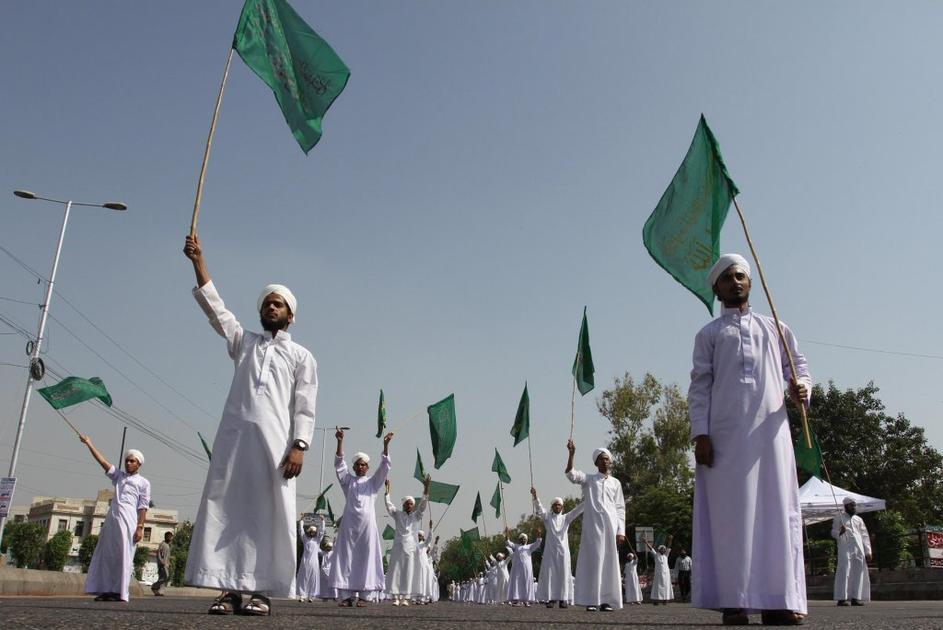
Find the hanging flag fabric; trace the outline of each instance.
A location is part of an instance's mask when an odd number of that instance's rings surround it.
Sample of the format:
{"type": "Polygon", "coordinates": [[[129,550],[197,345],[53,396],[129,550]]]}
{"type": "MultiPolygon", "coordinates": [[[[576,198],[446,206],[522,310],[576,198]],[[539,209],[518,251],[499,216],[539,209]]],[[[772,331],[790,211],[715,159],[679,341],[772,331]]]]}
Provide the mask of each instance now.
{"type": "Polygon", "coordinates": [[[460,488],[460,486],[442,482],[432,481],[429,487],[429,500],[436,503],[451,504],[460,488]]]}
{"type": "Polygon", "coordinates": [[[480,540],[480,534],[478,529],[479,528],[475,527],[468,530],[460,530],[460,537],[463,542],[469,543],[476,542],[480,540]]]}
{"type": "Polygon", "coordinates": [[[581,395],[584,395],[594,388],[594,367],[590,348],[586,308],[584,305],[584,311],[579,336],[578,350],[575,358],[572,370],[572,374],[581,395]]]}
{"type": "Polygon", "coordinates": [[[96,398],[108,407],[112,406],[112,399],[101,379],[97,377],[87,379],[71,376],[54,385],[38,389],[38,393],[55,409],[60,409],[96,398]]]}
{"type": "Polygon", "coordinates": [[[423,483],[425,480],[426,474],[419,449],[417,447],[417,458],[414,471],[414,478],[423,483]]]}
{"type": "Polygon", "coordinates": [[[248,67],[272,89],[286,121],[299,145],[306,154],[317,144],[322,134],[322,118],[346,85],[350,75],[349,69],[326,41],[316,34],[285,0],[245,0],[232,45],[248,67]]]}
{"type": "Polygon", "coordinates": [[[428,407],[429,422],[435,468],[439,469],[451,455],[455,444],[457,432],[454,399],[454,394],[450,394],[448,397],[428,407]]]}
{"type": "Polygon", "coordinates": [[[198,436],[209,461],[211,461],[212,454],[210,449],[207,443],[200,432],[198,432],[198,436]]]}
{"type": "Polygon", "coordinates": [[[720,233],[732,200],[740,192],[729,176],[716,140],[702,114],[693,140],[684,159],[656,207],[643,227],[643,241],[652,258],[682,285],[697,296],[713,315],[714,295],[708,279],[708,271],[720,256],[720,233]]]}
{"type": "Polygon", "coordinates": [[[514,438],[514,447],[529,436],[529,396],[526,382],[519,404],[513,425],[511,429],[510,433],[514,438]]]}
{"type": "Polygon", "coordinates": [[[333,482],[326,487],[316,499],[315,512],[326,508],[327,505],[326,494],[333,485],[333,482]]]}
{"type": "Polygon", "coordinates": [[[806,448],[804,438],[800,435],[794,445],[795,459],[798,468],[814,476],[821,478],[822,474],[822,458],[820,446],[816,435],[812,432],[812,449],[806,448]]]}
{"type": "Polygon", "coordinates": [[[383,390],[381,388],[380,393],[378,407],[378,427],[376,437],[381,438],[387,423],[385,403],[383,390]]]}
{"type": "Polygon", "coordinates": [[[475,523],[477,520],[481,515],[483,511],[480,494],[478,491],[472,513],[471,518],[475,523]]]}
{"type": "Polygon", "coordinates": [[[388,524],[387,524],[382,533],[382,538],[385,540],[395,540],[395,529],[388,524]]]}
{"type": "Polygon", "coordinates": [[[326,507],[328,519],[337,526],[339,525],[339,519],[335,520],[335,516],[332,509],[329,499],[326,499],[326,507]]]}
{"type": "Polygon", "coordinates": [[[501,481],[505,483],[511,483],[511,478],[501,457],[497,449],[496,448],[491,470],[496,473],[501,481]]]}
{"type": "Polygon", "coordinates": [[[493,495],[490,502],[490,505],[495,508],[495,516],[496,518],[501,516],[501,507],[502,503],[501,499],[500,482],[496,487],[493,495]]]}

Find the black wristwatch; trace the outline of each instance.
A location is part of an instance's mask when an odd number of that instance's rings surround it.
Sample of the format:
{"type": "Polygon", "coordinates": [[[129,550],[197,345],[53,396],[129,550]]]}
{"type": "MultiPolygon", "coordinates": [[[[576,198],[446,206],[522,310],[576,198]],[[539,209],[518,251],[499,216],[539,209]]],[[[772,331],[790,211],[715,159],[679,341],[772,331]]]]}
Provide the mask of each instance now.
{"type": "Polygon", "coordinates": [[[300,450],[303,452],[308,450],[309,446],[306,441],[299,439],[295,439],[291,447],[300,450]]]}

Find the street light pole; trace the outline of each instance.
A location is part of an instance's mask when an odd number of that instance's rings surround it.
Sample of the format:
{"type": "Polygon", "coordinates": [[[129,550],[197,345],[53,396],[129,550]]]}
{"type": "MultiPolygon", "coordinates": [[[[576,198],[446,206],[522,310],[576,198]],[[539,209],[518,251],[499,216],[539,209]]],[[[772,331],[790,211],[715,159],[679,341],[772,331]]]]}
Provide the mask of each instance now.
{"type": "MultiPolygon", "coordinates": [[[[13,195],[26,199],[47,201],[66,205],[57,244],[53,264],[44,299],[36,338],[32,345],[25,389],[8,473],[7,477],[14,477],[18,455],[27,414],[28,407],[32,390],[32,381],[41,379],[44,371],[39,357],[43,340],[58,267],[66,229],[72,205],[82,206],[103,207],[114,210],[126,210],[127,206],[123,203],[115,202],[100,204],[73,202],[40,197],[29,191],[21,190],[15,190],[13,195]]],[[[0,522],[0,536],[1,538],[7,517],[1,517],[0,522]]]]}

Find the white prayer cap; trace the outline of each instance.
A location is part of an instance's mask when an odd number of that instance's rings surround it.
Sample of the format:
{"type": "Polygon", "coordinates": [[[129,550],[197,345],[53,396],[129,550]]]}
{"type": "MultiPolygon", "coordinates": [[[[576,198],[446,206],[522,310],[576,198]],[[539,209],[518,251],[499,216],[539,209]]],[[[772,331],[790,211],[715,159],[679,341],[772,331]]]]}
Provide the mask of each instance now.
{"type": "Polygon", "coordinates": [[[720,276],[725,270],[734,265],[738,266],[745,272],[748,277],[751,275],[751,268],[748,261],[741,255],[734,253],[728,253],[720,256],[716,263],[711,267],[708,277],[709,283],[712,287],[717,281],[720,276]]]}
{"type": "Polygon", "coordinates": [[[293,315],[297,318],[297,301],[294,295],[286,286],[279,284],[268,284],[262,291],[257,302],[257,311],[261,312],[262,305],[266,297],[270,294],[274,293],[282,297],[285,301],[293,315]]]}
{"type": "Polygon", "coordinates": [[[856,503],[855,499],[849,496],[846,496],[843,500],[843,505],[847,506],[851,503],[856,503]]]}
{"type": "Polygon", "coordinates": [[[139,465],[143,465],[145,460],[143,455],[140,450],[134,449],[128,449],[125,454],[125,459],[132,457],[138,461],[139,465]]]}
{"type": "Polygon", "coordinates": [[[362,452],[356,452],[353,457],[353,462],[355,463],[361,460],[365,462],[363,463],[369,464],[370,458],[366,453],[362,452]]]}
{"type": "Polygon", "coordinates": [[[611,462],[612,458],[611,452],[607,449],[601,447],[594,450],[592,456],[592,460],[594,464],[595,464],[600,455],[604,454],[608,456],[611,462]]]}
{"type": "Polygon", "coordinates": [[[331,549],[333,546],[333,541],[329,538],[325,538],[322,542],[323,547],[327,549],[331,549]]]}
{"type": "Polygon", "coordinates": [[[411,502],[415,503],[415,499],[413,496],[407,495],[402,498],[402,503],[404,504],[407,502],[411,502]]]}
{"type": "Polygon", "coordinates": [[[524,541],[528,540],[528,536],[526,533],[522,533],[519,535],[519,539],[524,541]]]}
{"type": "Polygon", "coordinates": [[[500,552],[496,554],[496,559],[499,560],[503,560],[505,556],[505,554],[500,552]]]}
{"type": "Polygon", "coordinates": [[[564,502],[562,498],[560,497],[554,497],[551,502],[551,506],[558,503],[562,506],[564,502]]]}
{"type": "Polygon", "coordinates": [[[315,536],[317,533],[317,527],[312,525],[309,525],[309,526],[305,528],[305,533],[310,536],[315,536]]]}
{"type": "Polygon", "coordinates": [[[665,545],[659,545],[657,549],[659,553],[663,553],[667,551],[667,549],[665,545]]]}

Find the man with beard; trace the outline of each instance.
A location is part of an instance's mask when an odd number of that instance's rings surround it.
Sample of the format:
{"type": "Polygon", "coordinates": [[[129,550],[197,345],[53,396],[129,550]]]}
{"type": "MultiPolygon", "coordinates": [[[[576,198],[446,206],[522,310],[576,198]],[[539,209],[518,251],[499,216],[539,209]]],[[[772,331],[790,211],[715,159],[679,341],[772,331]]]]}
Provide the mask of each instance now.
{"type": "Polygon", "coordinates": [[[750,612],[761,612],[765,625],[800,625],[807,609],[802,543],[802,527],[794,453],[784,399],[787,381],[797,403],[807,403],[812,380],[792,332],[783,324],[782,331],[795,362],[797,374],[793,375],[773,318],[753,312],[748,304],[751,285],[749,263],[739,254],[725,254],[709,271],[709,281],[724,308],[720,316],[702,328],[695,339],[688,403],[696,465],[693,534],[692,606],[723,611],[722,622],[727,625],[747,625],[750,612]]]}
{"type": "Polygon", "coordinates": [[[870,582],[867,565],[872,559],[872,551],[869,534],[863,521],[856,513],[856,501],[849,496],[843,499],[844,512],[836,515],[833,520],[831,534],[838,542],[838,556],[834,584],[834,598],[839,606],[849,606],[849,600],[852,606],[863,606],[865,602],[870,601],[870,582]]]}
{"type": "Polygon", "coordinates": [[[225,306],[209,276],[198,237],[187,237],[183,253],[192,261],[198,285],[192,293],[215,331],[226,340],[228,354],[234,363],[234,375],[212,449],[213,453],[193,531],[185,577],[186,584],[224,590],[208,611],[212,614],[270,615],[270,596],[289,597],[295,590],[296,523],[295,479],[302,471],[303,459],[313,434],[317,388],[317,367],[311,352],[293,341],[286,331],[297,315],[297,302],[292,292],[280,284],[264,287],[256,303],[264,333],[247,332],[225,306]],[[249,601],[243,604],[242,594],[249,594],[249,601]]]}

